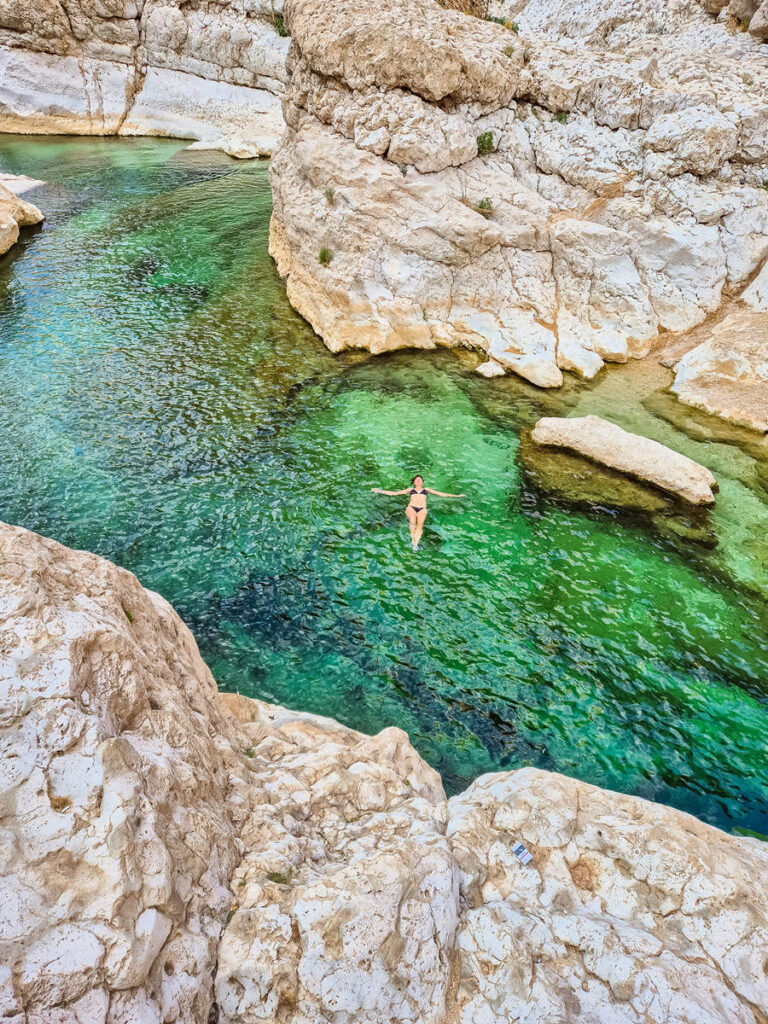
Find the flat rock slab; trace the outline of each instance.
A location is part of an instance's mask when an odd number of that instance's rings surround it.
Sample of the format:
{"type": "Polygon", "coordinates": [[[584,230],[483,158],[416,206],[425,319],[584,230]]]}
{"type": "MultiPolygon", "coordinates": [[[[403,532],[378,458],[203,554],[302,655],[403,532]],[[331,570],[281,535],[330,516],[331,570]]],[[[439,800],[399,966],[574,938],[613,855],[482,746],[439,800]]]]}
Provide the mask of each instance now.
{"type": "Polygon", "coordinates": [[[532,430],[532,438],[536,443],[571,450],[608,467],[652,484],[693,504],[702,505],[713,503],[717,484],[715,478],[707,468],[655,441],[626,431],[617,425],[596,416],[588,416],[577,418],[541,418],[532,430]]]}
{"type": "Polygon", "coordinates": [[[719,417],[731,423],[764,433],[768,431],[768,275],[763,271],[751,286],[754,305],[765,304],[766,312],[739,312],[730,314],[713,328],[701,343],[686,353],[675,366],[675,380],[670,389],[682,403],[719,417]]]}
{"type": "Polygon", "coordinates": [[[17,196],[45,184],[42,180],[32,178],[25,175],[16,175],[5,173],[0,173],[0,184],[17,196]]]}

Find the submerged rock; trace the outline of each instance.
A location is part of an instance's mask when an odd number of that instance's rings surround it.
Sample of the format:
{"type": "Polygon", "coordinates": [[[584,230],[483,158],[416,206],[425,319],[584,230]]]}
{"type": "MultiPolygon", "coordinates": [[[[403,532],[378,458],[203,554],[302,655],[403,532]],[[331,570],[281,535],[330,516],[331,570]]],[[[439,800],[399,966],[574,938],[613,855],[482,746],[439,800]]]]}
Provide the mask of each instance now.
{"type": "Polygon", "coordinates": [[[18,241],[20,228],[37,224],[43,221],[44,217],[40,210],[32,204],[19,198],[18,192],[26,191],[40,183],[26,178],[20,180],[11,176],[4,176],[0,182],[0,256],[6,252],[18,241]]]}
{"type": "Polygon", "coordinates": [[[691,542],[710,549],[717,546],[718,540],[710,521],[709,507],[694,506],[637,479],[566,450],[534,443],[528,430],[521,435],[518,454],[531,498],[535,496],[537,509],[545,510],[551,504],[585,510],[596,514],[621,515],[626,523],[652,529],[662,535],[691,542]]]}
{"type": "Polygon", "coordinates": [[[531,436],[535,443],[576,452],[609,468],[644,481],[697,505],[713,504],[717,484],[715,478],[707,468],[651,439],[625,431],[617,425],[596,416],[568,418],[545,417],[539,420],[534,427],[531,436]]]}
{"type": "MultiPolygon", "coordinates": [[[[685,354],[675,365],[675,377],[671,390],[681,402],[739,425],[763,432],[768,431],[768,313],[734,313],[724,318],[708,332],[708,337],[685,354]]],[[[756,302],[761,294],[762,283],[755,290],[756,302]]]]}
{"type": "Polygon", "coordinates": [[[0,603],[2,688],[0,990],[3,1019],[16,1024],[136,1024],[279,1021],[289,1024],[505,1024],[515,1020],[643,1024],[751,1024],[768,1010],[764,954],[768,938],[768,846],[721,832],[677,811],[531,768],[485,776],[448,802],[440,781],[397,728],[369,738],[328,719],[218,692],[188,630],[166,602],[109,561],[0,524],[0,603]],[[513,852],[520,841],[533,859],[522,865],[513,852]]]}
{"type": "Polygon", "coordinates": [[[270,169],[275,204],[270,246],[292,303],[334,351],[357,346],[378,353],[398,348],[470,347],[485,354],[482,373],[514,372],[541,387],[558,387],[564,370],[592,378],[605,363],[646,356],[659,333],[689,330],[745,287],[768,255],[768,105],[768,62],[757,41],[693,0],[662,8],[651,0],[631,4],[537,0],[500,6],[518,23],[519,32],[446,10],[428,0],[394,0],[351,6],[343,0],[287,0],[285,17],[293,36],[284,113],[288,127],[270,169]]]}

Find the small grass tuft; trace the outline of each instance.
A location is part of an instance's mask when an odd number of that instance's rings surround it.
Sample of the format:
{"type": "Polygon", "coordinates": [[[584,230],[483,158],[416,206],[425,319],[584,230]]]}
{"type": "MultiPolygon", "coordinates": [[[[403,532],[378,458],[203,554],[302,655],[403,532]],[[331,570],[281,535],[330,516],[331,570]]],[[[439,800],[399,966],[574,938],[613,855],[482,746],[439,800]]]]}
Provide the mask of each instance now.
{"type": "Polygon", "coordinates": [[[478,202],[476,207],[477,211],[487,218],[491,216],[493,209],[493,205],[492,201],[489,197],[485,197],[478,202]]]}
{"type": "Polygon", "coordinates": [[[506,46],[503,51],[504,55],[511,58],[514,57],[516,52],[514,46],[506,46]]]}
{"type": "Polygon", "coordinates": [[[124,613],[129,623],[134,623],[134,617],[130,609],[123,607],[124,613]]]}
{"type": "Polygon", "coordinates": [[[335,189],[329,185],[325,190],[325,197],[330,206],[335,203],[335,189]]]}
{"type": "Polygon", "coordinates": [[[282,885],[290,885],[292,880],[292,868],[290,868],[285,872],[268,872],[266,877],[271,882],[282,885]]]}
{"type": "Polygon", "coordinates": [[[322,247],[318,255],[318,260],[321,265],[326,266],[331,262],[333,258],[333,254],[331,250],[326,247],[322,247]]]}
{"type": "Polygon", "coordinates": [[[560,111],[555,114],[553,118],[555,122],[562,124],[567,124],[569,120],[569,114],[564,111],[560,111]]]}
{"type": "Polygon", "coordinates": [[[250,747],[244,748],[243,752],[247,757],[252,758],[256,755],[253,747],[248,746],[250,747]]]}
{"type": "Polygon", "coordinates": [[[483,156],[491,154],[495,151],[495,147],[492,132],[490,131],[485,131],[477,136],[477,147],[478,155],[483,156]]]}
{"type": "Polygon", "coordinates": [[[486,20],[500,25],[517,34],[519,33],[519,26],[516,22],[500,17],[489,15],[486,20]]]}
{"type": "Polygon", "coordinates": [[[283,15],[275,13],[273,16],[273,25],[278,36],[285,38],[289,36],[289,32],[285,26],[283,15]]]}

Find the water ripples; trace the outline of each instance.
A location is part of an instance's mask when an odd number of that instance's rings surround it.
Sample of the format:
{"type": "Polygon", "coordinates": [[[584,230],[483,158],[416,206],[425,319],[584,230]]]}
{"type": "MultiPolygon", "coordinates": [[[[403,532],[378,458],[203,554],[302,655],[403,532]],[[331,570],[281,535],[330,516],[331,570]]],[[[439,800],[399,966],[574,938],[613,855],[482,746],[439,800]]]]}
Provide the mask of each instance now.
{"type": "Polygon", "coordinates": [[[37,199],[49,220],[13,257],[0,260],[0,365],[9,400],[0,410],[3,517],[116,560],[172,601],[191,626],[220,686],[333,716],[368,732],[400,724],[455,791],[481,772],[533,764],[680,806],[720,825],[768,832],[765,607],[760,594],[763,450],[736,437],[709,436],[711,425],[682,423],[657,389],[616,395],[631,369],[595,384],[546,395],[512,379],[490,384],[470,377],[455,354],[332,357],[290,308],[266,250],[270,200],[264,164],[237,165],[213,154],[184,154],[177,143],[143,140],[39,140],[0,138],[2,168],[51,180],[37,199]],[[521,460],[520,435],[540,414],[582,410],[617,415],[696,457],[711,448],[725,487],[705,532],[672,513],[627,515],[610,505],[556,497],[533,481],[521,460]],[[401,487],[418,470],[438,489],[467,491],[467,501],[431,500],[423,551],[412,555],[401,500],[371,495],[370,486],[401,487]]]}

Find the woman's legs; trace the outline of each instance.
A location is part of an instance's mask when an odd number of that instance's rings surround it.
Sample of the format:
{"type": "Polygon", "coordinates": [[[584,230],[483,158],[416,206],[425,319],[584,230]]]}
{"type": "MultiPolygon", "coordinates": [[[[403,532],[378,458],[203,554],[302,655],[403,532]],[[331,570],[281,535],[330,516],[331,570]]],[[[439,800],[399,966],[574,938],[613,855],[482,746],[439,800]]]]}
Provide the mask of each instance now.
{"type": "Polygon", "coordinates": [[[416,513],[416,520],[413,542],[417,545],[419,544],[422,536],[425,520],[427,516],[427,510],[426,508],[416,513]]]}
{"type": "Polygon", "coordinates": [[[414,546],[418,543],[415,538],[415,534],[417,527],[417,512],[410,505],[404,510],[409,523],[410,533],[412,546],[414,546]]]}

